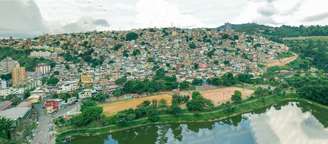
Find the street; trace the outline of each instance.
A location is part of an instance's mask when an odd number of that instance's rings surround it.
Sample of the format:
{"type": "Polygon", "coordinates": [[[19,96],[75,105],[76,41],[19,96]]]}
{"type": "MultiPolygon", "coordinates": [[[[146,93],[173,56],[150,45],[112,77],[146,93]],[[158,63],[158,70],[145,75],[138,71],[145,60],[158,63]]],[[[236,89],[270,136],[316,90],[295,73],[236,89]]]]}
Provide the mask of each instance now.
{"type": "Polygon", "coordinates": [[[47,114],[42,107],[42,105],[40,104],[35,105],[35,107],[39,115],[38,128],[37,126],[36,132],[32,141],[32,144],[55,144],[55,131],[54,129],[55,127],[52,121],[54,119],[64,115],[68,113],[70,113],[70,114],[79,112],[80,108],[80,104],[78,101],[77,103],[65,107],[61,109],[57,112],[53,114],[47,114]]]}
{"type": "Polygon", "coordinates": [[[43,105],[39,104],[35,106],[38,112],[39,116],[39,123],[38,127],[36,131],[36,133],[32,141],[33,144],[54,144],[55,142],[54,132],[53,131],[52,132],[53,128],[52,118],[47,114],[45,112],[42,108],[42,106],[43,105]]]}

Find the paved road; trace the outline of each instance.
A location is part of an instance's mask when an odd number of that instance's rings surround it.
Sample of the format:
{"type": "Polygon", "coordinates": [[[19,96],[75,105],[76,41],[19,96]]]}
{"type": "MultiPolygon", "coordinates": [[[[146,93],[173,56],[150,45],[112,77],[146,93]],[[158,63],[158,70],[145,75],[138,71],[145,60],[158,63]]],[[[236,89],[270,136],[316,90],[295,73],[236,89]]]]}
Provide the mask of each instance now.
{"type": "Polygon", "coordinates": [[[36,108],[38,112],[39,116],[39,123],[38,127],[36,131],[36,133],[32,141],[32,144],[55,144],[55,140],[53,131],[51,130],[53,129],[52,118],[47,114],[43,110],[41,105],[36,105],[36,108]]]}
{"type": "Polygon", "coordinates": [[[72,113],[79,112],[80,110],[80,103],[76,103],[76,104],[65,107],[61,109],[56,113],[52,114],[48,114],[42,109],[42,105],[40,104],[35,106],[36,109],[39,115],[39,119],[38,120],[39,124],[34,137],[32,141],[32,144],[55,144],[55,139],[54,128],[53,119],[68,113],[68,112],[72,113]]]}

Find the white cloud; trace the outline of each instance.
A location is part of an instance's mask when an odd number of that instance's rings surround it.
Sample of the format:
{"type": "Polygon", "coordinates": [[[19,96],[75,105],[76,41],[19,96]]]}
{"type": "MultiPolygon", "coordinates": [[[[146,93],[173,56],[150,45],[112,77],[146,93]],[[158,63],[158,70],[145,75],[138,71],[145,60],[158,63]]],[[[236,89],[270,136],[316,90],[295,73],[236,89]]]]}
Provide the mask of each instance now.
{"type": "Polygon", "coordinates": [[[0,0],[0,35],[3,35],[8,33],[12,33],[16,35],[20,35],[22,36],[28,34],[38,34],[43,32],[46,31],[41,14],[36,4],[31,0],[0,0]]]}
{"type": "MultiPolygon", "coordinates": [[[[62,32],[66,32],[62,27],[72,24],[81,24],[81,19],[91,18],[95,20],[101,19],[108,22],[109,26],[108,28],[101,27],[102,30],[113,29],[124,29],[154,27],[165,27],[169,26],[184,27],[216,27],[221,25],[226,22],[239,23],[255,22],[263,24],[274,25],[279,25],[283,24],[290,25],[297,25],[324,24],[328,23],[328,19],[325,18],[325,14],[328,13],[328,4],[327,0],[237,0],[118,0],[25,0],[0,0],[0,33],[16,31],[23,32],[27,29],[41,28],[45,25],[51,33],[62,32]],[[27,21],[32,20],[29,18],[34,18],[34,23],[23,24],[16,19],[27,21]],[[12,14],[17,14],[14,16],[8,16],[7,13],[12,14]]],[[[80,30],[86,30],[99,29],[99,26],[92,25],[84,26],[79,25],[80,30]]]]}

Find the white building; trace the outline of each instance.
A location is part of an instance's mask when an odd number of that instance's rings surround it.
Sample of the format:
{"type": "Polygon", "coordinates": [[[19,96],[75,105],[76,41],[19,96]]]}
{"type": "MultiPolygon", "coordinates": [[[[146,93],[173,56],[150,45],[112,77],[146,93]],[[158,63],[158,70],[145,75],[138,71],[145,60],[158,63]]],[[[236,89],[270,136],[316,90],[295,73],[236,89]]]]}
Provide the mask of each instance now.
{"type": "Polygon", "coordinates": [[[83,91],[79,93],[79,99],[83,99],[92,97],[92,94],[96,92],[90,89],[84,89],[83,91]]]}
{"type": "Polygon", "coordinates": [[[7,87],[7,81],[3,80],[0,79],[0,89],[6,89],[7,87]]]}
{"type": "Polygon", "coordinates": [[[18,64],[19,64],[18,62],[9,57],[8,57],[4,59],[0,62],[0,74],[4,74],[12,72],[13,68],[18,64]]]}
{"type": "Polygon", "coordinates": [[[51,67],[49,65],[45,64],[38,64],[36,68],[35,67],[35,71],[37,74],[41,74],[42,75],[50,73],[51,69],[51,67]]]}
{"type": "Polygon", "coordinates": [[[78,81],[64,81],[60,86],[57,92],[58,93],[64,93],[73,91],[78,89],[79,88],[78,81]]]}
{"type": "Polygon", "coordinates": [[[34,51],[30,53],[30,57],[43,58],[49,58],[51,55],[51,53],[47,51],[34,51]]]}

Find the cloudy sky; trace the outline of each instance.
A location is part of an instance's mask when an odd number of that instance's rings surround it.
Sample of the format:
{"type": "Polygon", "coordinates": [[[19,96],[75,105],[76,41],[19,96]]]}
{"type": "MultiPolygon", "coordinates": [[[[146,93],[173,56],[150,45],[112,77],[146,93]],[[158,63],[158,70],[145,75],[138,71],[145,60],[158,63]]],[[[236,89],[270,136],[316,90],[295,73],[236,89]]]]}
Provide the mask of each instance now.
{"type": "Polygon", "coordinates": [[[253,22],[275,26],[278,26],[283,24],[288,25],[301,25],[299,24],[310,25],[317,24],[324,25],[328,23],[328,0],[0,0],[0,35],[13,34],[63,33],[64,32],[75,32],[95,30],[117,30],[137,28],[156,27],[168,27],[172,26],[181,27],[218,27],[226,22],[237,23],[242,23],[253,22]]]}

